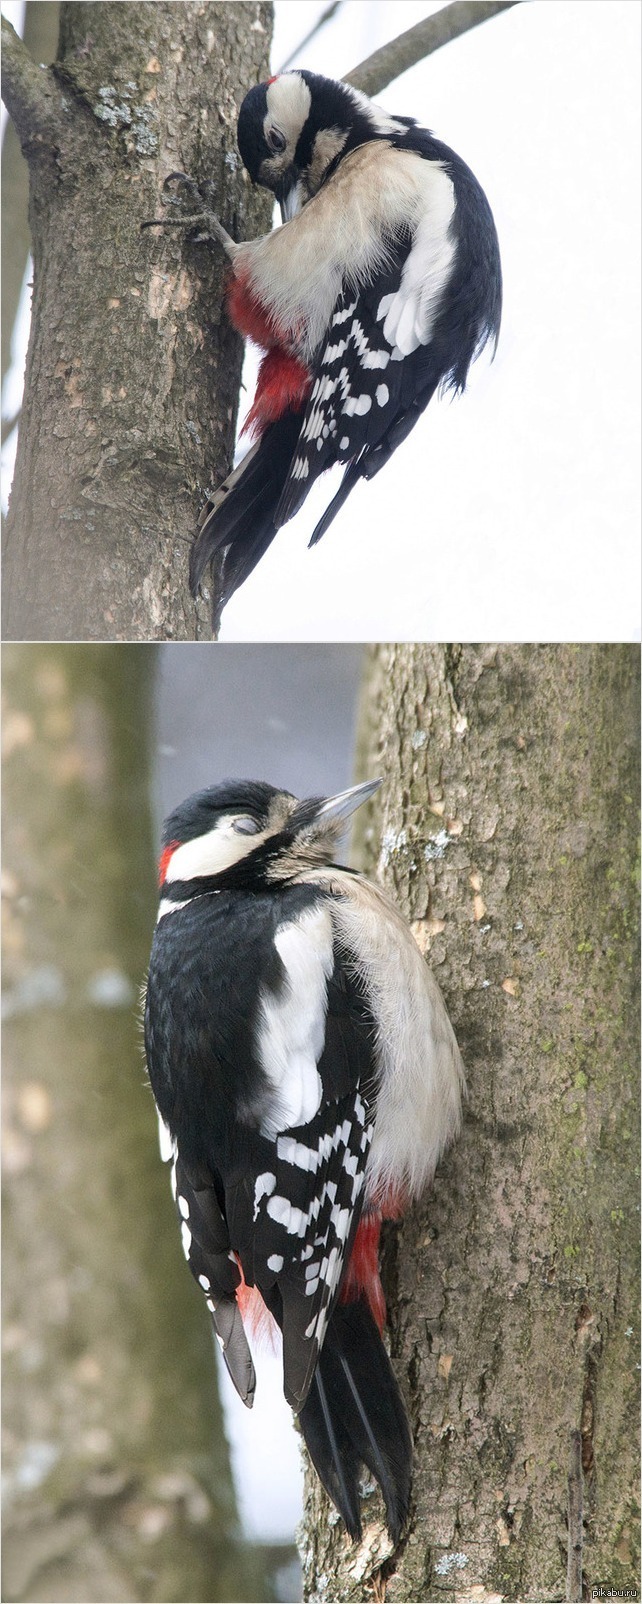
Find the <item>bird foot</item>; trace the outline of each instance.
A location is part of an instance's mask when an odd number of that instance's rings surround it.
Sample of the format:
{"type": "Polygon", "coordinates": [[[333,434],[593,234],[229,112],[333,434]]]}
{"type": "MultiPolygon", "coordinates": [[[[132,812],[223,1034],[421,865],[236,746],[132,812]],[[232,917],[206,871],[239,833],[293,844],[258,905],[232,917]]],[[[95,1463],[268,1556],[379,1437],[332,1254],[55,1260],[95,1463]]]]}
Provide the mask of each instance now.
{"type": "Polygon", "coordinates": [[[167,207],[182,208],[189,204],[194,209],[189,213],[178,216],[169,216],[148,220],[141,224],[141,230],[153,227],[178,227],[187,230],[194,242],[213,240],[222,245],[228,255],[233,256],[236,246],[210,205],[212,186],[208,183],[200,186],[186,174],[179,171],[168,175],[163,184],[161,195],[161,204],[167,207]]]}

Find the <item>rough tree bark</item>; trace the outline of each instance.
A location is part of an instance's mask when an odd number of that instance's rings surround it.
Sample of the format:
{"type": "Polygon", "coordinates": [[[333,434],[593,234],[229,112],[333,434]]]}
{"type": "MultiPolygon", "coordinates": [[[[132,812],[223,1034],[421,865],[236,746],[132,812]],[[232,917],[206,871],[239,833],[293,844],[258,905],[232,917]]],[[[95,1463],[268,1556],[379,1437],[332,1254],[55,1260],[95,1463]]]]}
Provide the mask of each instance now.
{"type": "Polygon", "coordinates": [[[340,1600],[576,1599],[598,1586],[639,1588],[637,1545],[636,1367],[638,996],[636,927],[638,649],[625,646],[519,646],[443,648],[419,645],[373,648],[363,707],[359,772],[386,776],[381,799],[361,840],[361,859],[373,870],[381,841],[379,871],[404,908],[445,992],[467,1066],[469,1091],[462,1136],[438,1173],[432,1194],[402,1227],[390,1228],[385,1258],[393,1358],[408,1402],[416,1446],[414,1501],[409,1529],[398,1553],[391,1557],[373,1492],[362,1546],[352,1549],[310,1478],[304,1555],[308,1596],[340,1600]],[[582,1489],[573,1470],[582,1450],[584,1529],[577,1517],[582,1489]]]}
{"type": "Polygon", "coordinates": [[[143,1067],[136,1001],[146,964],[156,905],[150,790],[153,647],[4,647],[4,935],[3,1128],[3,1599],[10,1601],[140,1601],[256,1599],[266,1597],[266,1556],[236,1541],[236,1515],[211,1342],[198,1292],[175,1250],[175,1219],[166,1173],[159,1163],[155,1114],[143,1067]]]}
{"type": "Polygon", "coordinates": [[[187,556],[194,529],[194,511],[210,481],[226,474],[232,449],[242,356],[241,344],[222,312],[223,259],[206,246],[183,246],[178,238],[139,233],[141,220],[157,215],[161,181],[175,168],[216,180],[224,219],[235,236],[246,237],[269,227],[270,200],[246,184],[235,142],[237,108],[248,85],[267,74],[272,6],[261,3],[104,3],[63,5],[58,62],[44,73],[6,32],[3,91],[29,163],[31,179],[30,219],[35,263],[32,332],[14,492],[7,524],[4,563],[4,639],[190,639],[209,634],[207,602],[194,606],[186,586],[187,556]]]}

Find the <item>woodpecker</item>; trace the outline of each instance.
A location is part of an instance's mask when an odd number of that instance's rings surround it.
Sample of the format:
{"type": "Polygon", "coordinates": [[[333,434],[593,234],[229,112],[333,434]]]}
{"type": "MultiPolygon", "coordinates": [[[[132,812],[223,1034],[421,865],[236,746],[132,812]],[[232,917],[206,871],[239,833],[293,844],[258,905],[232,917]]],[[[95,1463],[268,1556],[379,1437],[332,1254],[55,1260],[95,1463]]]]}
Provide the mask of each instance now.
{"type": "MultiPolygon", "coordinates": [[[[346,465],[341,485],[315,529],[309,544],[317,543],[360,478],[373,478],[413,427],[439,386],[463,392],[472,359],[499,333],[502,288],[498,241],[490,206],[473,173],[455,152],[411,118],[392,116],[350,85],[296,69],[252,88],[243,101],[238,120],[238,147],[251,180],[271,190],[280,204],[283,225],[264,237],[236,244],[204,202],[198,215],[183,219],[222,244],[232,265],[226,306],[234,326],[263,350],[255,398],[245,427],[254,440],[249,452],[205,506],[191,556],[190,575],[194,595],[207,565],[218,554],[219,611],[249,575],[280,528],[299,510],[316,478],[335,463],[346,465]]],[[[186,175],[172,174],[198,202],[203,195],[186,175]]]]}
{"type": "Polygon", "coordinates": [[[162,1155],[172,1163],[173,1187],[186,1259],[203,1293],[230,1376],[245,1405],[254,1403],[255,1375],[246,1329],[253,1313],[268,1311],[282,1332],[284,1393],[296,1414],[315,1469],[353,1539],[360,1536],[359,1471],[363,1462],[381,1486],[390,1536],[397,1543],[409,1509],[412,1449],[405,1409],[381,1336],[386,1309],[377,1265],[381,1220],[398,1217],[432,1179],[439,1157],[458,1130],[463,1079],[461,1057],[440,991],[398,910],[379,886],[333,860],[347,820],[381,782],[365,783],[328,799],[301,800],[264,782],[228,781],[192,795],[170,815],[164,826],[159,870],[160,902],[150,961],[145,1008],[145,1042],[150,1081],[159,1113],[162,1155]]]}

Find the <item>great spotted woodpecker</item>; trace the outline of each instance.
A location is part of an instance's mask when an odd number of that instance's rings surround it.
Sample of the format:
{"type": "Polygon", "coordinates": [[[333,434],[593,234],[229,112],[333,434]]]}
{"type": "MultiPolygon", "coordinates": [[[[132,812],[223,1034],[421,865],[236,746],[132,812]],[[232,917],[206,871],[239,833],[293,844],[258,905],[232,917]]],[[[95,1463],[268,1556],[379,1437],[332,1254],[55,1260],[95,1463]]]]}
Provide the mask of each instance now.
{"type": "Polygon", "coordinates": [[[458,1130],[463,1076],[461,1058],[439,989],[398,910],[379,887],[333,860],[347,817],[378,788],[375,780],[330,798],[302,801],[265,783],[226,782],[188,798],[165,822],[160,867],[160,903],[150,962],[145,1011],[145,1043],[150,1078],[160,1117],[162,1155],[173,1162],[173,1184],[186,1258],[203,1291],[233,1384],[248,1407],[254,1402],[255,1374],[244,1325],[253,1303],[271,1314],[282,1333],[284,1387],[318,1474],[354,1539],[361,1533],[358,1472],[364,1463],[381,1485],[391,1537],[397,1542],[409,1507],[412,1450],[405,1410],[381,1337],[386,1309],[377,1265],[381,1220],[397,1218],[432,1178],[439,1157],[458,1130]]]}
{"type": "MultiPolygon", "coordinates": [[[[315,529],[310,544],[317,542],[360,477],[373,478],[413,427],[439,385],[463,391],[472,359],[500,332],[501,270],[496,231],[488,202],[472,172],[454,152],[411,118],[392,116],[349,85],[297,69],[250,89],[239,110],[238,147],[251,179],[271,190],[280,203],[284,226],[263,237],[236,245],[207,208],[190,220],[221,242],[233,266],[226,304],[235,327],[264,350],[254,402],[245,426],[256,442],[204,509],[191,558],[190,578],[195,594],[206,566],[219,553],[218,613],[265,553],[277,530],[299,510],[315,478],[335,463],[347,465],[341,486],[315,529]]],[[[186,179],[192,197],[201,193],[186,179]]]]}

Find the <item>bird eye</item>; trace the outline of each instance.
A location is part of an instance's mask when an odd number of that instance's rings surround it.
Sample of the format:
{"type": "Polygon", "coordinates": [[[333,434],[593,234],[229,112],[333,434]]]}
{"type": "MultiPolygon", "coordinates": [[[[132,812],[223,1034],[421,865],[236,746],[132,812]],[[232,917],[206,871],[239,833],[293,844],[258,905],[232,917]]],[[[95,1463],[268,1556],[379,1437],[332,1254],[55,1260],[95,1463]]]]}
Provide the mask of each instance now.
{"type": "Polygon", "coordinates": [[[274,154],[280,154],[285,150],[287,142],[285,136],[277,129],[271,128],[267,130],[265,137],[269,148],[274,154]]]}
{"type": "Polygon", "coordinates": [[[250,816],[241,816],[231,821],[233,830],[238,833],[252,835],[260,832],[261,827],[258,821],[250,816]]]}

